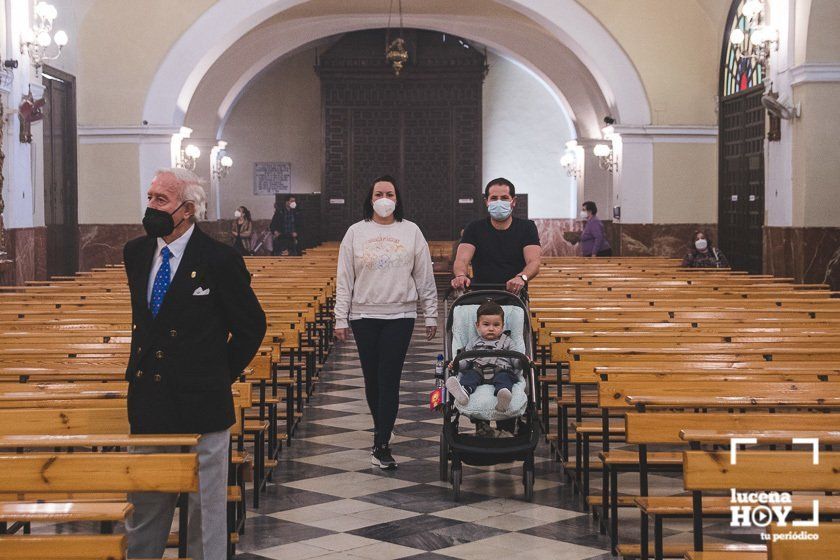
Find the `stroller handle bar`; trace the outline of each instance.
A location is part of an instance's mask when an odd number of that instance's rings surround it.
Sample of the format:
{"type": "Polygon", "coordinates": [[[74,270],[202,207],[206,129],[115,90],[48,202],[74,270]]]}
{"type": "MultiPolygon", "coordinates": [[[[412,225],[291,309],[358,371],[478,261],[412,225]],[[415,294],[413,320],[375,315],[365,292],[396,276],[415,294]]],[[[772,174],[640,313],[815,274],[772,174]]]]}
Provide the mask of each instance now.
{"type": "MultiPolygon", "coordinates": [[[[469,293],[474,291],[489,290],[498,290],[507,292],[506,284],[502,283],[501,284],[485,283],[472,283],[464,289],[457,290],[451,286],[447,288],[444,294],[444,299],[448,299],[451,294],[458,292],[469,293]]],[[[527,293],[527,285],[519,293],[520,298],[527,293]]]]}

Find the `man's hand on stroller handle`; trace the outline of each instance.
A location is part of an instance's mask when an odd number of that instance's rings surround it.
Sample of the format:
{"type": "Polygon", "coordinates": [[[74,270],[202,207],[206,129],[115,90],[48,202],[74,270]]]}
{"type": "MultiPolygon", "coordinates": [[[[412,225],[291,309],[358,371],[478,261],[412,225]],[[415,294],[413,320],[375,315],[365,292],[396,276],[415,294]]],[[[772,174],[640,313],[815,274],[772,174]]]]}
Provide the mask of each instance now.
{"type": "Polygon", "coordinates": [[[458,290],[462,290],[470,287],[471,281],[469,277],[463,274],[454,277],[451,281],[451,285],[453,289],[458,290]]]}

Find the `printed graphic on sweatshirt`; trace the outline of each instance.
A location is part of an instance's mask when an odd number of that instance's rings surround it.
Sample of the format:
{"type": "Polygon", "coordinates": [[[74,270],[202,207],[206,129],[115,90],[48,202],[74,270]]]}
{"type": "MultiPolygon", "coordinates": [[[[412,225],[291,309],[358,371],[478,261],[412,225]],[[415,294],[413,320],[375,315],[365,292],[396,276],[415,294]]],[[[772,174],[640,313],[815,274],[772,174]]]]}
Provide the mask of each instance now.
{"type": "Polygon", "coordinates": [[[409,266],[413,264],[413,256],[405,247],[398,238],[381,235],[370,239],[365,243],[361,257],[362,266],[369,270],[379,270],[393,268],[399,268],[409,266]]]}

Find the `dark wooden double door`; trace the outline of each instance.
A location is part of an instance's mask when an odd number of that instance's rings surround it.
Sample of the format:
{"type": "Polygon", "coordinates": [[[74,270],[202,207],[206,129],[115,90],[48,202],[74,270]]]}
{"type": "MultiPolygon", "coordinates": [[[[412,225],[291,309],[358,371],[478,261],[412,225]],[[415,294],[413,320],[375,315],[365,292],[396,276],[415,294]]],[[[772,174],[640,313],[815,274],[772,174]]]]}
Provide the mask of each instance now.
{"type": "Polygon", "coordinates": [[[368,30],[346,34],[319,57],[316,69],[321,79],[324,122],[324,182],[322,204],[322,233],[325,240],[341,239],[348,226],[361,218],[363,202],[374,178],[386,174],[395,176],[404,204],[404,217],[417,223],[427,239],[450,240],[456,238],[459,230],[482,212],[481,179],[482,151],[482,86],[487,67],[485,55],[456,37],[425,30],[404,30],[410,54],[408,63],[398,78],[385,61],[382,49],[389,34],[384,30],[368,30]]]}
{"type": "MultiPolygon", "coordinates": [[[[363,204],[372,180],[381,174],[392,174],[398,182],[405,209],[405,217],[417,223],[428,239],[453,239],[460,228],[475,217],[479,203],[480,159],[476,144],[465,140],[457,123],[465,111],[477,112],[477,108],[434,107],[410,109],[337,108],[327,110],[327,120],[335,122],[337,113],[348,126],[334,133],[345,137],[347,152],[336,152],[334,135],[327,138],[328,197],[323,202],[327,211],[332,217],[327,238],[340,239],[346,227],[361,218],[363,204]],[[337,204],[337,200],[344,200],[345,204],[337,204]]],[[[477,116],[466,120],[475,121],[477,116]]]]}
{"type": "Polygon", "coordinates": [[[74,274],[78,269],[79,260],[78,251],[79,243],[78,208],[75,77],[52,68],[45,67],[43,74],[46,103],[43,131],[44,139],[44,158],[45,222],[47,233],[47,272],[49,276],[74,274]]]}
{"type": "Polygon", "coordinates": [[[720,105],[718,234],[720,247],[734,268],[752,273],[762,273],[763,256],[764,194],[764,154],[765,110],[760,101],[765,88],[763,85],[723,98],[720,105]]]}

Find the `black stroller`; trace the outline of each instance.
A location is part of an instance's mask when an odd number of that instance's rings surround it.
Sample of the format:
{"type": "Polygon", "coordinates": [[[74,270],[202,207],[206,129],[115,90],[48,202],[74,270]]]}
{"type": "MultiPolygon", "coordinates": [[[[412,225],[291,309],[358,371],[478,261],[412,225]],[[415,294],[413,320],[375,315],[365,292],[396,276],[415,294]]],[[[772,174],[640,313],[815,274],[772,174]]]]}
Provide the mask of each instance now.
{"type": "MultiPolygon", "coordinates": [[[[516,410],[516,429],[513,437],[483,437],[473,433],[459,433],[459,420],[461,415],[474,418],[460,410],[451,395],[446,400],[443,410],[444,420],[440,443],[440,481],[451,481],[455,501],[459,500],[464,465],[485,466],[523,460],[523,482],[527,501],[533,500],[534,478],[534,452],[540,438],[540,429],[535,406],[535,382],[532,364],[532,336],[527,300],[502,290],[476,290],[457,297],[446,312],[446,331],[444,339],[444,355],[447,365],[454,359],[459,362],[477,357],[496,356],[518,359],[522,367],[521,373],[524,380],[514,387],[514,400],[520,403],[516,410]],[[505,309],[505,329],[510,331],[518,349],[523,351],[462,352],[466,339],[475,333],[475,311],[479,305],[489,300],[495,301],[505,309]]],[[[443,380],[452,372],[446,367],[443,380]]],[[[454,371],[458,371],[456,361],[454,371]]]]}

